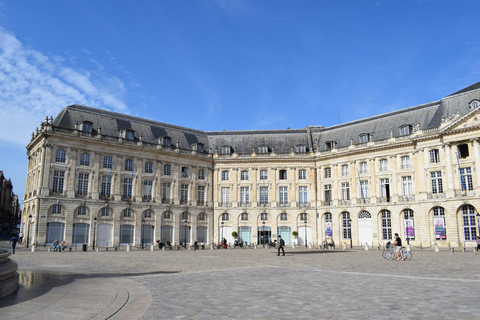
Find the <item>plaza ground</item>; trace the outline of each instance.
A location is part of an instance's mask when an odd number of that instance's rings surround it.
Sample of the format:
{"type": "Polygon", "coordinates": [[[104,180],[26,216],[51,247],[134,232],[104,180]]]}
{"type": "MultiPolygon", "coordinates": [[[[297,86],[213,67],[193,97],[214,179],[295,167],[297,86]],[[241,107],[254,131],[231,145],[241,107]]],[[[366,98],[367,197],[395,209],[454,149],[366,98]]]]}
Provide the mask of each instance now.
{"type": "MultiPolygon", "coordinates": [[[[20,276],[20,288],[16,293],[0,300],[1,319],[242,319],[478,319],[480,310],[480,257],[469,248],[467,252],[455,251],[414,250],[412,261],[388,261],[382,258],[381,251],[352,249],[322,250],[301,248],[286,248],[286,256],[277,256],[275,250],[262,248],[254,249],[149,251],[145,250],[97,252],[93,251],[49,252],[43,247],[34,252],[20,246],[15,254],[9,257],[18,263],[20,276]]],[[[8,242],[2,241],[0,247],[7,248],[8,242]]]]}

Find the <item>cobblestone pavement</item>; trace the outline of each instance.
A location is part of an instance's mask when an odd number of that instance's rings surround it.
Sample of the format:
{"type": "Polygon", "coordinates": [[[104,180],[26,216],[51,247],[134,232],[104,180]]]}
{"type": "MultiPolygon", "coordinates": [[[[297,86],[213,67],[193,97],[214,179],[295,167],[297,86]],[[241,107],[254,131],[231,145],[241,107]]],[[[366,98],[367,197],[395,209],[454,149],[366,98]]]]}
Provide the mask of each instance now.
{"type": "Polygon", "coordinates": [[[254,249],[155,251],[82,252],[78,251],[57,253],[40,250],[34,253],[20,247],[11,258],[18,263],[21,277],[21,286],[18,292],[0,300],[0,319],[248,319],[437,319],[478,319],[480,310],[480,256],[471,252],[457,252],[425,250],[415,250],[411,261],[386,261],[378,250],[310,250],[303,248],[287,249],[286,256],[277,256],[273,249],[254,249]]]}

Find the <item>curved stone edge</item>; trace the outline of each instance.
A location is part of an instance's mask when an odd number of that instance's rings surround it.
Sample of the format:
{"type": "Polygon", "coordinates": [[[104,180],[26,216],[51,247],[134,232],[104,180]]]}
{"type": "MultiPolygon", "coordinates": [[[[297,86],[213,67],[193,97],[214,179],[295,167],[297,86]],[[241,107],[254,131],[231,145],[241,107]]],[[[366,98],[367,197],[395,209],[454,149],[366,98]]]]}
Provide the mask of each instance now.
{"type": "Polygon", "coordinates": [[[19,285],[19,275],[17,272],[18,266],[16,262],[11,260],[9,257],[12,253],[8,250],[0,249],[0,299],[14,292],[18,289],[19,285]]]}

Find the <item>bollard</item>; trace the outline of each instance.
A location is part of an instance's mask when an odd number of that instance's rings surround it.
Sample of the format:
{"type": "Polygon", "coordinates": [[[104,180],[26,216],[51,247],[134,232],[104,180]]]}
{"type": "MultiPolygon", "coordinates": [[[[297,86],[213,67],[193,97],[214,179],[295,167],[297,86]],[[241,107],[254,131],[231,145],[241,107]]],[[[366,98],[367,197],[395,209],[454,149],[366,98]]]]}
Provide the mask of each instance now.
{"type": "Polygon", "coordinates": [[[368,242],[365,246],[365,250],[368,251],[369,249],[369,247],[368,242]]]}
{"type": "Polygon", "coordinates": [[[440,251],[439,247],[437,243],[434,244],[435,250],[435,252],[439,252],[440,251]]]}
{"type": "Polygon", "coordinates": [[[406,251],[409,252],[411,251],[411,249],[410,245],[407,245],[406,247],[406,251]]]}
{"type": "Polygon", "coordinates": [[[51,248],[49,246],[48,251],[49,252],[51,252],[51,248]]]}
{"type": "Polygon", "coordinates": [[[295,243],[293,241],[292,243],[292,249],[296,248],[295,247],[295,243]]]}
{"type": "Polygon", "coordinates": [[[99,248],[97,246],[96,251],[97,252],[99,252],[99,248]]]}
{"type": "Polygon", "coordinates": [[[127,245],[127,251],[126,249],[127,253],[129,251],[131,251],[131,245],[127,245]]]}
{"type": "Polygon", "coordinates": [[[344,241],[342,244],[343,251],[344,250],[346,250],[346,245],[344,241]]]}
{"type": "Polygon", "coordinates": [[[155,246],[153,245],[150,246],[150,251],[154,251],[155,249],[154,250],[155,246]]]}
{"type": "Polygon", "coordinates": [[[308,243],[308,248],[310,249],[314,248],[313,247],[311,242],[308,243]]]}
{"type": "Polygon", "coordinates": [[[31,248],[31,252],[36,252],[36,245],[34,244],[32,244],[31,248]]]}

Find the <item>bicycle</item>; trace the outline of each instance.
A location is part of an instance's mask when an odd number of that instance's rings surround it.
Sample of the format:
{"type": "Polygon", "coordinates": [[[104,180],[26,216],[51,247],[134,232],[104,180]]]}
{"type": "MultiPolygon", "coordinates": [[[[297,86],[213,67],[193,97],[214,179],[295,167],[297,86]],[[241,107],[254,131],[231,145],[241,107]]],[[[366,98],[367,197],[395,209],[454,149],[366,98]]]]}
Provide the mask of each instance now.
{"type": "MultiPolygon", "coordinates": [[[[383,257],[388,260],[392,260],[395,259],[395,255],[396,251],[393,246],[394,245],[389,245],[386,250],[383,251],[382,254],[383,257]]],[[[411,260],[413,256],[411,252],[402,247],[403,248],[399,251],[402,255],[404,260],[407,261],[411,260]]]]}

